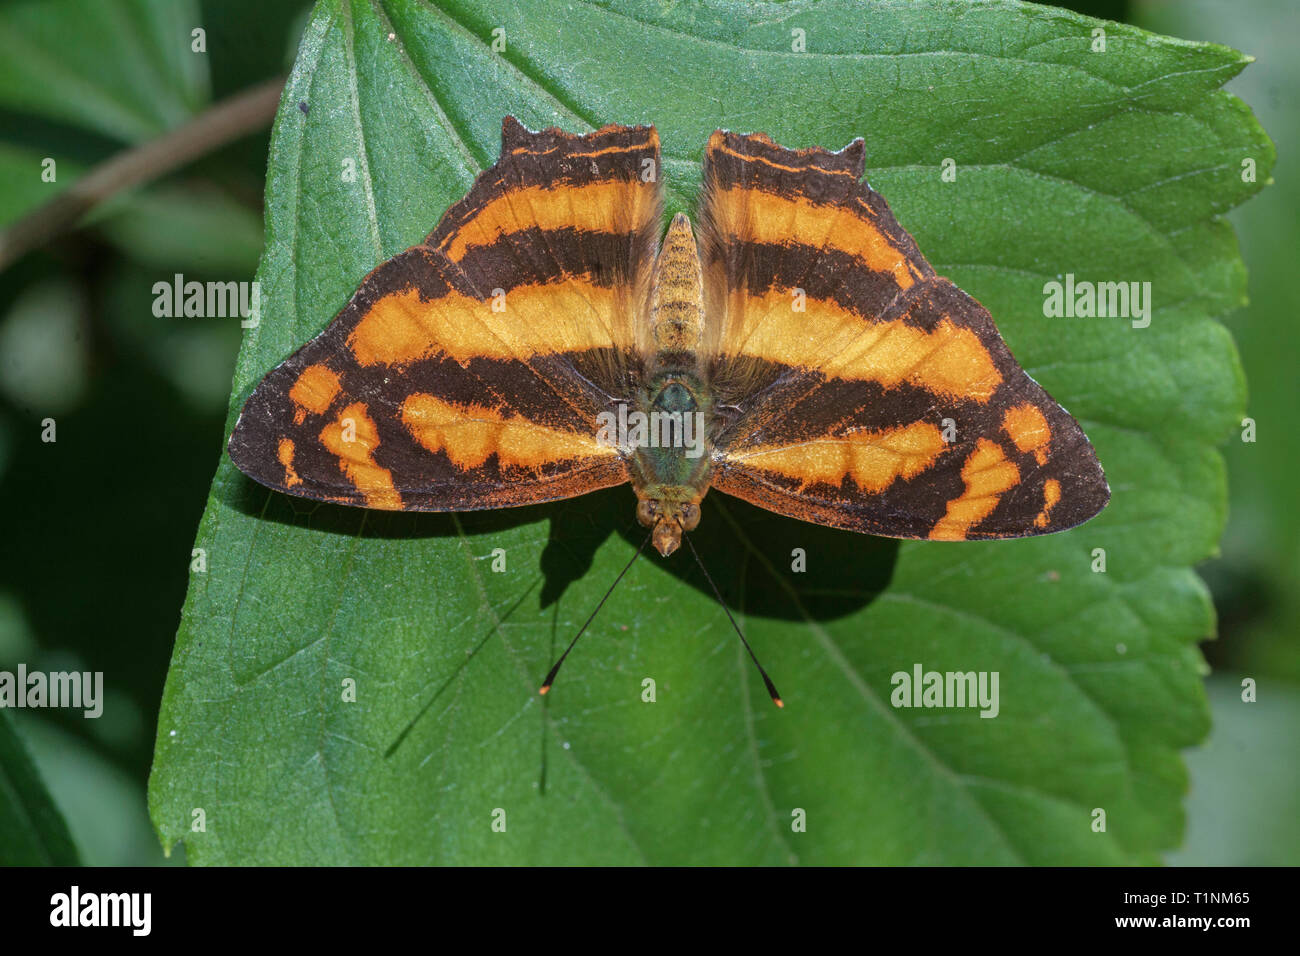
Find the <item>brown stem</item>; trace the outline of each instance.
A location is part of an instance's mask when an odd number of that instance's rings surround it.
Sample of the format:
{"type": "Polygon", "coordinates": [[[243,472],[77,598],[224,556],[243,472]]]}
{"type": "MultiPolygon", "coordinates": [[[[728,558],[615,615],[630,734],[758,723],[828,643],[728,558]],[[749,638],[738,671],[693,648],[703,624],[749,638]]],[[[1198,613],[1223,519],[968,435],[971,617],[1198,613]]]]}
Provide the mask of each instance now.
{"type": "Polygon", "coordinates": [[[94,206],[120,191],[155,179],[209,152],[266,126],[274,118],[285,79],[278,77],[248,89],[209,108],[185,124],[155,139],[119,153],[97,166],[66,190],[22,217],[0,233],[0,272],[29,251],[42,245],[73,226],[94,206]]]}

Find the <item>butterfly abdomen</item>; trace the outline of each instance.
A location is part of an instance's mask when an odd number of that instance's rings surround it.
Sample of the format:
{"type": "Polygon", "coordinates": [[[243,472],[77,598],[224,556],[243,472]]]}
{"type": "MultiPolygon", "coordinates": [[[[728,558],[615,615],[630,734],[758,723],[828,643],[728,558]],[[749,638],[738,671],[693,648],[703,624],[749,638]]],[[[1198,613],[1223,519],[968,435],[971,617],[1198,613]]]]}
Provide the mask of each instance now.
{"type": "Polygon", "coordinates": [[[672,221],[655,265],[650,317],[652,346],[655,353],[649,363],[652,375],[667,371],[693,371],[697,368],[699,348],[703,331],[703,286],[700,259],[689,219],[680,212],[672,221]]]}

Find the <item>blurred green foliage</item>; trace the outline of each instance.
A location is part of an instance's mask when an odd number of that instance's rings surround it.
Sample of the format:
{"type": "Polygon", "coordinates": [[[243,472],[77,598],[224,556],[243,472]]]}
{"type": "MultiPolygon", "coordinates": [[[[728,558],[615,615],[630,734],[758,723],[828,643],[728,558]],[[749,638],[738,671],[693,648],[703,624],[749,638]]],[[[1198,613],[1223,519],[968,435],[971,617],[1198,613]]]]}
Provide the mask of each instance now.
{"type": "Polygon", "coordinates": [[[63,816],[52,800],[40,775],[15,727],[8,710],[0,710],[0,851],[0,863],[15,865],[76,865],[80,860],[63,816]]]}
{"type": "Polygon", "coordinates": [[[1248,414],[1257,424],[1255,443],[1232,439],[1223,447],[1229,470],[1230,511],[1219,556],[1199,568],[1211,588],[1219,616],[1219,639],[1203,646],[1215,674],[1210,683],[1215,729],[1205,748],[1187,754],[1192,781],[1186,847],[1169,861],[1184,864],[1300,864],[1300,793],[1296,773],[1300,755],[1300,524],[1296,476],[1300,463],[1300,432],[1290,420],[1300,396],[1300,346],[1291,287],[1300,250],[1300,165],[1300,64],[1292,48],[1300,30],[1300,5],[1291,0],[1253,0],[1249,4],[1210,0],[1145,0],[1134,5],[1133,21],[1146,28],[1192,40],[1215,40],[1252,54],[1257,61],[1225,87],[1248,103],[1273,140],[1279,157],[1273,183],[1259,198],[1230,213],[1249,272],[1249,305],[1225,318],[1239,348],[1250,391],[1248,414]],[[1241,678],[1258,681],[1258,704],[1241,701],[1241,678]]]}
{"type": "MultiPolygon", "coordinates": [[[[23,775],[24,746],[45,781],[24,777],[23,798],[38,808],[49,790],[84,861],[96,865],[163,861],[143,805],[158,705],[187,582],[190,548],[223,440],[223,421],[240,330],[230,319],[157,320],[152,315],[152,283],[177,271],[197,280],[251,280],[258,257],[269,130],[218,150],[164,180],[109,202],[82,226],[0,274],[0,493],[8,518],[0,566],[0,670],[25,661],[30,668],[103,670],[111,700],[99,722],[52,711],[0,715],[0,772],[23,775]],[[57,414],[60,443],[38,443],[40,418],[57,414]]],[[[1168,34],[1232,45],[1260,59],[1228,86],[1256,110],[1285,164],[1265,196],[1232,213],[1250,275],[1251,306],[1228,318],[1247,372],[1260,441],[1227,446],[1232,511],[1220,558],[1203,566],[1220,615],[1220,639],[1204,648],[1219,674],[1209,681],[1216,728],[1205,748],[1187,755],[1192,777],[1187,846],[1169,859],[1174,863],[1299,862],[1295,729],[1300,711],[1300,513],[1293,507],[1297,436],[1288,426],[1295,395],[1296,341],[1286,288],[1299,246],[1296,223],[1300,77],[1289,44],[1300,28],[1291,0],[1138,2],[1087,1],[1063,5],[1168,34]],[[1260,705],[1240,703],[1240,676],[1260,681],[1260,705]]],[[[289,69],[309,4],[301,0],[22,0],[0,6],[0,226],[10,223],[116,152],[176,126],[217,100],[289,69]],[[38,179],[41,158],[56,158],[60,177],[51,185],[38,179]],[[190,30],[206,29],[207,53],[189,53],[190,30]]],[[[0,826],[0,863],[27,860],[31,853],[0,826]]],[[[46,841],[51,859],[68,860],[76,851],[51,823],[46,841]]]]}
{"type": "MultiPolygon", "coordinates": [[[[102,670],[109,702],[101,719],[87,720],[56,710],[13,712],[87,863],[146,863],[164,860],[145,813],[144,794],[159,699],[184,593],[194,531],[222,442],[223,417],[240,329],[236,319],[159,320],[152,315],[153,284],[178,272],[197,280],[252,280],[262,247],[261,204],[270,126],[149,186],[115,198],[91,214],[83,228],[31,254],[0,274],[0,500],[6,501],[6,544],[0,554],[0,668],[102,670]],[[40,420],[56,416],[58,443],[40,443],[40,420]]],[[[291,62],[305,2],[242,0],[41,0],[0,6],[0,227],[49,199],[99,162],[187,121],[213,101],[285,72],[291,62]],[[206,53],[191,52],[191,30],[206,30],[206,53]],[[41,160],[57,162],[57,182],[41,181],[41,160]]]]}

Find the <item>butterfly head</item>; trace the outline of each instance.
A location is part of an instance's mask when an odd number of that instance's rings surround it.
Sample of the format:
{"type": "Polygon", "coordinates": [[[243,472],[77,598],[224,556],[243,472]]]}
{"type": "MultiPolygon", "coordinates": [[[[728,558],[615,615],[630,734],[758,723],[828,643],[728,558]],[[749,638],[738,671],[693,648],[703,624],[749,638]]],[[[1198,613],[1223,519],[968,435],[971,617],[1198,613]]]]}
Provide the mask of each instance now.
{"type": "Polygon", "coordinates": [[[638,501],[637,518],[642,525],[652,530],[652,542],[657,551],[664,557],[671,555],[680,546],[683,533],[694,530],[700,522],[700,506],[698,501],[682,500],[666,495],[661,497],[643,497],[638,501]]]}

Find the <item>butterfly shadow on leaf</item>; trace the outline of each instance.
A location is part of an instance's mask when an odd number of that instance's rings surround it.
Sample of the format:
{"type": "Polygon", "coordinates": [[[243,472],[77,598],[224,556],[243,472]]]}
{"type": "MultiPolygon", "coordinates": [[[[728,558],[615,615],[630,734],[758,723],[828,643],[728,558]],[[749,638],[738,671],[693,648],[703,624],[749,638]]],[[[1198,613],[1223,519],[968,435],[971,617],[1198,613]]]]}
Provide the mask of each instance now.
{"type": "MultiPolygon", "coordinates": [[[[847,532],[786,518],[726,495],[712,494],[704,501],[702,522],[688,537],[733,612],[785,620],[831,620],[862,609],[887,587],[892,576],[899,544],[897,540],[847,532]]],[[[545,580],[540,598],[543,608],[558,600],[569,584],[590,571],[595,553],[611,532],[619,534],[632,548],[640,547],[647,533],[633,517],[634,498],[626,488],[615,488],[550,506],[550,538],[540,560],[545,580]]],[[[694,561],[689,548],[685,546],[666,559],[647,546],[640,561],[658,563],[686,585],[713,597],[712,589],[694,561]]],[[[634,564],[628,576],[638,573],[634,564]]]]}
{"type": "MultiPolygon", "coordinates": [[[[780,516],[726,495],[712,494],[705,501],[703,522],[689,537],[732,611],[784,620],[832,620],[863,608],[888,586],[896,561],[899,541],[828,528],[780,516]]],[[[626,487],[612,488],[564,501],[526,507],[459,513],[419,513],[381,512],[306,501],[268,491],[237,473],[221,492],[227,506],[258,519],[306,528],[322,533],[374,539],[429,539],[488,536],[545,519],[550,523],[547,540],[536,560],[543,577],[538,606],[553,606],[573,583],[592,572],[596,554],[612,533],[620,535],[633,549],[641,545],[647,532],[634,519],[635,499],[626,487]]],[[[640,560],[658,562],[685,585],[712,597],[712,591],[685,546],[667,559],[646,548],[640,560]]]]}
{"type": "MultiPolygon", "coordinates": [[[[370,510],[301,499],[271,491],[235,471],[228,482],[218,484],[218,494],[227,506],[257,520],[298,527],[313,532],[354,538],[421,541],[431,539],[455,539],[462,536],[478,540],[473,550],[480,553],[493,535],[549,519],[550,533],[537,561],[543,576],[540,607],[552,606],[574,582],[591,571],[597,550],[618,527],[636,521],[632,514],[632,499],[626,488],[608,490],[559,502],[521,507],[462,512],[398,512],[370,510]]],[[[512,567],[527,567],[516,563],[521,557],[511,556],[512,567]]]]}

